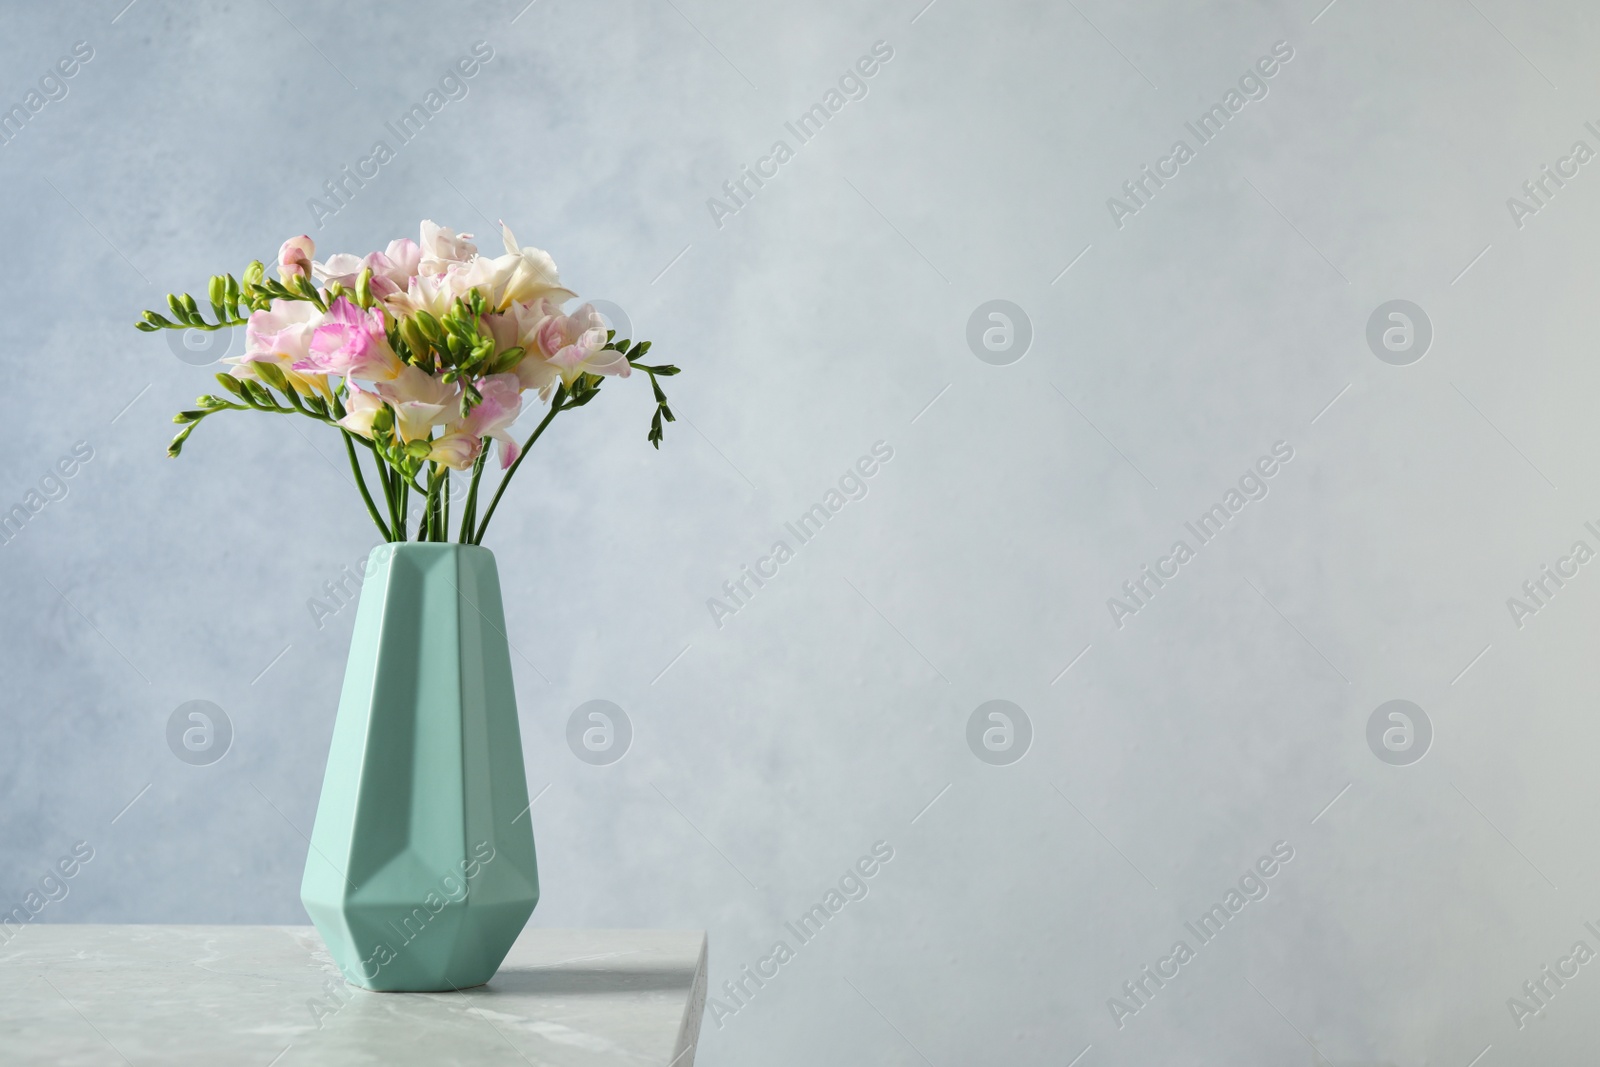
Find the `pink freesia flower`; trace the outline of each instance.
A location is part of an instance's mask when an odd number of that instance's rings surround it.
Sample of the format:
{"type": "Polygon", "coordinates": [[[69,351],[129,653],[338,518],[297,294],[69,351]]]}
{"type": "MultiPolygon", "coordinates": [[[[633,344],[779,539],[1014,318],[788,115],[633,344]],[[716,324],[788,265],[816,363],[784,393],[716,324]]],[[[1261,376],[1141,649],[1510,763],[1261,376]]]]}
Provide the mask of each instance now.
{"type": "Polygon", "coordinates": [[[491,438],[498,442],[502,468],[509,467],[517,458],[521,447],[508,431],[521,413],[521,384],[516,374],[505,373],[488,376],[478,383],[482,399],[469,413],[463,429],[477,438],[491,438]]]}
{"type": "Polygon", "coordinates": [[[484,320],[496,342],[496,352],[519,346],[525,348],[525,354],[513,370],[523,389],[537,389],[542,400],[547,400],[560,378],[560,372],[545,359],[538,337],[539,328],[550,316],[560,313],[550,304],[542,299],[529,304],[513,303],[504,312],[485,315],[484,320]]]}
{"type": "Polygon", "coordinates": [[[447,423],[459,402],[461,390],[459,384],[445,382],[415,366],[406,364],[393,379],[376,383],[375,391],[395,409],[396,429],[404,442],[429,438],[433,426],[447,423]]]}
{"type": "Polygon", "coordinates": [[[624,354],[613,349],[605,349],[607,329],[603,319],[591,304],[584,304],[570,316],[559,314],[552,315],[541,324],[537,333],[539,345],[551,365],[555,367],[565,383],[570,384],[584,372],[602,375],[629,376],[631,369],[624,354]]]}
{"type": "Polygon", "coordinates": [[[404,292],[416,273],[421,254],[420,247],[414,242],[403,238],[392,241],[385,252],[373,252],[363,258],[347,253],[334,254],[325,262],[312,263],[312,271],[318,281],[330,285],[336,282],[351,290],[355,289],[362,269],[371,268],[370,288],[376,298],[383,300],[404,292]]]}
{"type": "Polygon", "coordinates": [[[330,256],[327,261],[317,261],[312,263],[312,272],[316,280],[326,285],[334,282],[338,282],[352,289],[363,265],[363,259],[351,253],[338,253],[330,256]]]}
{"type": "Polygon", "coordinates": [[[489,306],[497,307],[514,265],[482,257],[478,257],[466,263],[451,263],[443,272],[431,274],[424,271],[408,279],[407,290],[385,296],[385,303],[396,316],[408,317],[418,311],[425,311],[437,318],[448,312],[457,299],[478,288],[489,306]]]}
{"type": "Polygon", "coordinates": [[[445,434],[433,440],[427,459],[433,462],[437,462],[456,470],[467,470],[473,467],[483,447],[481,439],[463,430],[457,430],[445,434]]]}
{"type": "Polygon", "coordinates": [[[373,381],[389,381],[400,373],[401,362],[390,346],[385,333],[383,312],[375,308],[364,311],[344,297],[339,297],[333,303],[313,334],[307,359],[295,365],[297,370],[308,370],[373,381]]]}
{"type": "Polygon", "coordinates": [[[278,255],[278,271],[281,279],[286,282],[295,277],[304,277],[310,272],[315,251],[314,241],[307,235],[300,235],[283,242],[278,255]]]}
{"type": "Polygon", "coordinates": [[[317,372],[303,373],[297,365],[305,362],[309,356],[311,339],[322,316],[310,302],[274,299],[268,309],[253,311],[246,325],[246,350],[242,356],[226,358],[222,361],[233,365],[232,376],[243,379],[260,379],[251,365],[261,362],[278,364],[302,392],[328,392],[325,375],[317,372]]]}
{"type": "Polygon", "coordinates": [[[370,440],[373,436],[373,421],[384,408],[383,400],[373,392],[362,390],[354,380],[348,382],[349,390],[344,402],[347,414],[338,420],[338,424],[353,433],[370,440]]]}
{"type": "Polygon", "coordinates": [[[420,246],[408,238],[401,238],[392,240],[382,255],[389,262],[389,268],[385,275],[400,289],[406,288],[409,279],[418,273],[422,252],[420,246]]]}
{"type": "Polygon", "coordinates": [[[321,317],[315,306],[307,301],[274,299],[268,309],[253,311],[246,326],[246,351],[243,360],[255,357],[279,361],[291,361],[304,359],[309,351],[310,340],[321,317]]]}
{"type": "Polygon", "coordinates": [[[418,272],[426,274],[441,274],[453,263],[466,263],[477,255],[477,248],[469,239],[474,235],[465,233],[458,234],[429,220],[421,222],[421,256],[418,266],[418,272]]]}
{"type": "Polygon", "coordinates": [[[458,470],[469,469],[476,461],[481,451],[483,439],[488,438],[498,442],[502,469],[507,468],[515,462],[521,447],[508,431],[521,413],[521,385],[514,374],[505,373],[486,377],[478,383],[482,399],[464,419],[455,420],[447,425],[445,434],[434,440],[429,458],[458,470]]]}

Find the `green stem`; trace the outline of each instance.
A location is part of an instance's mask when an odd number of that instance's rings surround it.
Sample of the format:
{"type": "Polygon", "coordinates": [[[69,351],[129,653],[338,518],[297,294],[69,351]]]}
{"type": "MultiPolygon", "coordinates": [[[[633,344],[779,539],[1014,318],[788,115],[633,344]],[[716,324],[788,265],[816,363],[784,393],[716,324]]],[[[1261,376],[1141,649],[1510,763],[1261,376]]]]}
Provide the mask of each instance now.
{"type": "Polygon", "coordinates": [[[427,483],[427,488],[423,495],[421,511],[418,521],[417,541],[423,541],[432,540],[433,500],[432,481],[430,476],[427,483]]]}
{"type": "Polygon", "coordinates": [[[441,487],[443,483],[443,473],[446,469],[443,465],[436,462],[429,462],[430,471],[427,483],[427,492],[423,518],[423,525],[426,531],[426,537],[419,536],[419,540],[443,541],[441,520],[442,510],[441,487]]]}
{"type": "Polygon", "coordinates": [[[450,496],[451,482],[449,470],[446,469],[443,476],[441,499],[441,517],[438,540],[442,542],[447,542],[450,522],[450,496]]]}
{"type": "Polygon", "coordinates": [[[476,520],[478,490],[481,477],[489,451],[489,446],[486,439],[474,466],[468,494],[463,506],[463,514],[458,539],[463,544],[472,543],[471,538],[476,520]]]}
{"type": "Polygon", "coordinates": [[[549,412],[538,425],[524,444],[516,460],[506,472],[500,482],[482,521],[477,528],[472,544],[480,544],[490,521],[504,492],[534,443],[557,414],[563,409],[562,404],[566,396],[566,386],[561,385],[552,400],[549,412]]]}
{"type": "Polygon", "coordinates": [[[390,531],[381,519],[367,485],[356,455],[350,432],[341,428],[342,435],[351,467],[354,474],[358,488],[372,519],[383,534],[386,542],[392,539],[390,531]]]}
{"type": "Polygon", "coordinates": [[[378,457],[379,469],[384,481],[387,503],[391,519],[391,541],[404,541],[406,537],[405,521],[399,506],[399,480],[397,472],[392,472],[382,458],[378,457]]]}

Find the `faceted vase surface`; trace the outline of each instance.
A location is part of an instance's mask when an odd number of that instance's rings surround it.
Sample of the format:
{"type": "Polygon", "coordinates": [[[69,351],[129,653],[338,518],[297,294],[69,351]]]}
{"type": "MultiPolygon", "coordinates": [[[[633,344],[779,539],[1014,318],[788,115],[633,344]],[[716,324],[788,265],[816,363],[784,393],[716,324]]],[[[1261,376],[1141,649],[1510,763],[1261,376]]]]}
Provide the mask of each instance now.
{"type": "Polygon", "coordinates": [[[523,759],[497,569],[493,553],[476,545],[413,542],[381,545],[369,558],[301,891],[302,903],[347,980],[370,990],[445,991],[484,984],[492,977],[538,903],[539,887],[523,759]]]}

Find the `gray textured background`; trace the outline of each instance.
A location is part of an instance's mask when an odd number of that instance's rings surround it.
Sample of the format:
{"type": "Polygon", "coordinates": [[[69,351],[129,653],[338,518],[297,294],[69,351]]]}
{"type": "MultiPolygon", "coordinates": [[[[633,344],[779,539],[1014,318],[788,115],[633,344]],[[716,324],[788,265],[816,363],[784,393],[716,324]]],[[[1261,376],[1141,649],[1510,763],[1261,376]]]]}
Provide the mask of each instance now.
{"type": "Polygon", "coordinates": [[[97,854],[39,921],[304,922],[297,895],[353,612],[315,628],[306,601],[375,539],[333,436],[259,415],[210,419],[176,463],[162,457],[172,414],[210,381],[131,325],[139,311],[310,230],[323,253],[379,248],[426,217],[483,235],[502,216],[585,296],[613,300],[684,374],[669,384],[681,418],[658,455],[644,444],[650,397],[643,380],[615,383],[541,442],[492,528],[513,643],[544,891],[535,924],[708,927],[715,994],[880,839],[895,859],[735,1016],[707,1023],[700,1063],[1347,1064],[1587,1064],[1600,1000],[1600,962],[1590,962],[1521,1030],[1506,1002],[1600,923],[1596,769],[1600,562],[1590,563],[1519,629],[1505,601],[1600,519],[1592,332],[1600,161],[1590,162],[1519,229],[1505,201],[1600,123],[1600,13],[1578,2],[1305,0],[1289,3],[733,4],[702,0],[383,5],[382,13],[292,0],[186,5],[6,5],[0,101],[14,103],[80,39],[95,56],[0,154],[11,268],[0,323],[9,425],[0,507],[16,504],[80,440],[94,456],[0,553],[5,744],[0,762],[0,898],[9,908],[80,838],[97,854]],[[1295,459],[1124,628],[1113,626],[1105,602],[1280,439],[1295,459]],[[880,439],[895,458],[739,615],[715,627],[705,603],[880,439]],[[1106,1004],[1278,840],[1296,849],[1270,888],[1120,1029],[1106,1004]],[[479,39],[496,57],[347,207],[316,229],[306,204],[479,39]],[[895,57],[737,216],[716,227],[705,202],[881,39],[895,57]],[[1279,40],[1295,55],[1223,132],[1119,230],[1105,204],[1279,40]],[[237,732],[223,761],[192,768],[166,748],[167,716],[191,698],[221,704],[237,732]],[[566,716],[602,696],[627,709],[636,736],[620,763],[590,767],[566,747],[566,716]],[[1367,746],[1368,715],[1395,697],[1423,706],[1436,734],[1421,762],[1391,767],[1367,746]],[[967,317],[994,297],[1021,305],[1035,332],[1025,359],[991,367],[967,349],[967,317]],[[1396,297],[1424,307],[1435,337],[1420,363],[1388,366],[1366,345],[1368,315],[1396,297]],[[967,748],[968,715],[996,697],[1024,708],[1035,735],[1021,762],[991,767],[967,748]]]}

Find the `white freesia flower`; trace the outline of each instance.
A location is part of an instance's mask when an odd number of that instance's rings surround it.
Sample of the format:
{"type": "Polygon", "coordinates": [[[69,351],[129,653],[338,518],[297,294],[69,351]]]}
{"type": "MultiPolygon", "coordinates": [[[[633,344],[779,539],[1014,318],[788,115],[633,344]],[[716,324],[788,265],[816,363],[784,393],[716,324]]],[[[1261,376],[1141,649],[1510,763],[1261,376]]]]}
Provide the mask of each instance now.
{"type": "Polygon", "coordinates": [[[421,222],[421,257],[418,267],[419,272],[426,274],[439,274],[445,272],[451,264],[467,262],[477,255],[477,247],[469,241],[473,235],[465,233],[458,234],[429,220],[421,222]]]}
{"type": "Polygon", "coordinates": [[[503,309],[513,303],[531,304],[540,300],[547,300],[558,307],[566,301],[575,298],[577,294],[561,286],[557,266],[547,252],[532,246],[519,247],[512,231],[502,221],[502,236],[507,255],[497,258],[496,263],[510,262],[512,270],[497,306],[503,309]]]}

